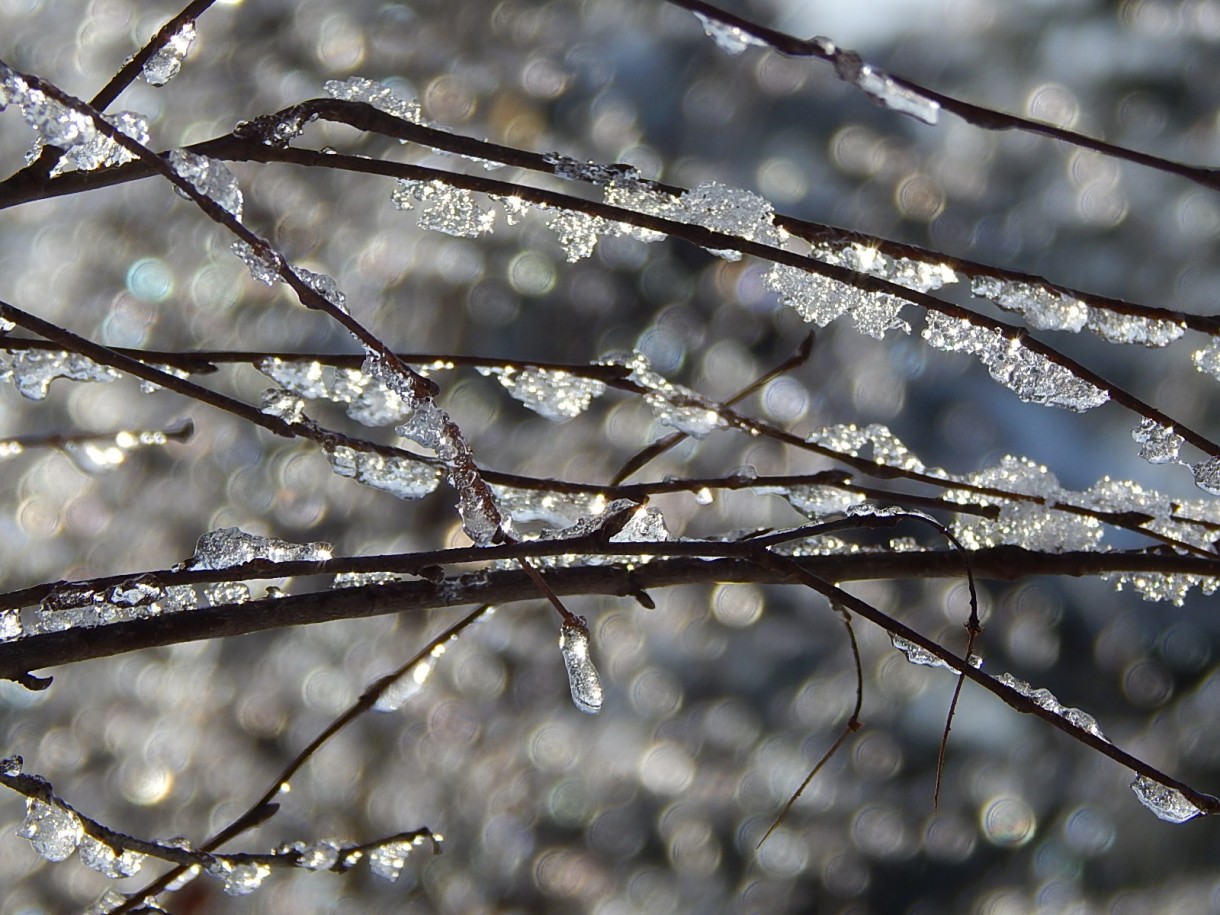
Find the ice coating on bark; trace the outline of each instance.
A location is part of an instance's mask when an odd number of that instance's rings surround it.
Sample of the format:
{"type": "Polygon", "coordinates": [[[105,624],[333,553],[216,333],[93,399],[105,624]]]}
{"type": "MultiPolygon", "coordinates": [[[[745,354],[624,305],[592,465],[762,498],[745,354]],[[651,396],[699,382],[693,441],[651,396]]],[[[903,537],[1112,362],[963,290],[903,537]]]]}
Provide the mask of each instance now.
{"type": "Polygon", "coordinates": [[[996,277],[978,276],[971,279],[971,291],[976,296],[987,298],[1007,310],[1021,314],[1030,326],[1039,329],[1068,331],[1075,334],[1085,327],[1089,316],[1089,308],[1084,303],[1073,297],[1041,284],[1004,280],[996,277]]]}
{"type": "Polygon", "coordinates": [[[260,253],[244,241],[238,240],[232,244],[231,249],[247,266],[253,279],[267,286],[273,286],[282,280],[279,272],[283,265],[282,258],[268,246],[264,253],[260,253]]]}
{"type": "Polygon", "coordinates": [[[495,224],[494,210],[481,208],[476,202],[473,192],[466,189],[452,186],[438,179],[426,182],[409,179],[399,179],[397,189],[393,192],[392,201],[396,209],[413,210],[417,202],[423,205],[419,217],[420,228],[438,231],[451,236],[473,238],[493,231],[495,224]]]}
{"type": "Polygon", "coordinates": [[[419,124],[425,123],[421,113],[421,108],[417,100],[404,100],[383,83],[362,77],[354,76],[344,81],[332,80],[324,83],[324,89],[330,97],[341,100],[363,102],[379,110],[409,122],[419,124]]]}
{"type": "Polygon", "coordinates": [[[1029,699],[1042,708],[1063,718],[1072,724],[1103,740],[1107,740],[1092,716],[1078,709],[1063,706],[1051,692],[1044,688],[1034,688],[1027,682],[1006,673],[996,678],[998,682],[1009,687],[1029,699]]]}
{"type": "Polygon", "coordinates": [[[369,868],[376,876],[391,882],[396,882],[400,876],[409,855],[417,843],[406,840],[399,840],[379,845],[369,851],[369,868]]]}
{"type": "Polygon", "coordinates": [[[605,358],[601,364],[622,366],[630,370],[629,379],[646,389],[643,400],[653,411],[658,422],[701,440],[716,429],[727,428],[728,424],[718,411],[715,405],[691,389],[670,382],[652,368],[648,358],[636,351],[628,354],[615,354],[605,358]]]}
{"type": "Polygon", "coordinates": [[[206,533],[199,538],[194,555],[182,566],[188,570],[222,570],[260,559],[278,563],[300,561],[320,561],[332,558],[332,548],[329,543],[321,542],[298,544],[274,538],[251,534],[234,527],[220,529],[206,533]]]}
{"type": "Polygon", "coordinates": [[[408,500],[420,499],[436,490],[440,482],[441,474],[437,468],[420,461],[358,450],[345,446],[337,445],[324,450],[335,474],[351,478],[372,488],[389,493],[401,499],[408,500]]]}
{"type": "Polygon", "coordinates": [[[1138,775],[1131,784],[1131,789],[1142,804],[1161,820],[1171,823],[1180,824],[1201,815],[1203,811],[1190,801],[1179,791],[1164,785],[1146,776],[1138,775]]]}
{"type": "MultiPolygon", "coordinates": [[[[909,662],[915,665],[949,670],[956,675],[961,675],[951,665],[921,646],[893,633],[889,633],[892,646],[904,654],[909,662]]],[[[967,662],[973,667],[978,668],[982,665],[982,659],[976,655],[971,655],[967,662]]]]}
{"type": "Polygon", "coordinates": [[[139,872],[146,856],[140,853],[125,849],[116,850],[106,843],[85,834],[80,842],[79,853],[81,862],[91,869],[95,870],[112,879],[117,879],[134,875],[139,872]]]}
{"type": "Polygon", "coordinates": [[[142,72],[145,79],[150,85],[163,86],[179,73],[183,62],[196,36],[196,29],[194,21],[187,21],[166,43],[145,62],[142,72]]]}
{"type": "Polygon", "coordinates": [[[599,675],[590,656],[590,637],[584,618],[577,617],[564,621],[561,628],[560,647],[568,676],[572,700],[579,710],[588,714],[597,714],[601,709],[603,702],[603,690],[599,675]]]}
{"type": "Polygon", "coordinates": [[[169,161],[175,172],[187,181],[201,194],[210,199],[240,222],[243,214],[243,196],[235,176],[221,161],[180,149],[170,150],[169,161]]]}
{"type": "Polygon", "coordinates": [[[879,248],[857,242],[841,243],[819,243],[812,246],[810,254],[820,261],[870,275],[921,292],[930,292],[958,281],[959,277],[952,267],[943,262],[892,256],[883,252],[879,248]]]}
{"type": "Polygon", "coordinates": [[[1089,307],[1086,328],[1109,343],[1140,345],[1150,348],[1162,348],[1182,337],[1186,326],[1176,321],[1131,315],[1105,308],[1089,307]]]}
{"type": "Polygon", "coordinates": [[[876,339],[882,339],[889,330],[896,329],[906,333],[910,332],[909,325],[897,317],[905,304],[904,300],[885,293],[868,292],[820,274],[781,264],[773,264],[763,279],[768,289],[778,294],[783,304],[794,309],[807,322],[823,327],[844,314],[851,314],[858,330],[876,339]]]}
{"type": "Polygon", "coordinates": [[[481,374],[495,377],[511,396],[538,414],[555,423],[566,423],[587,410],[593,399],[602,396],[606,388],[604,382],[579,376],[566,371],[528,366],[522,369],[507,366],[478,369],[481,374]]]}
{"type": "Polygon", "coordinates": [[[768,47],[766,43],[740,28],[727,24],[698,12],[693,13],[702,26],[706,35],[712,39],[721,50],[733,55],[741,54],[748,46],[768,47]]]}
{"type": "Polygon", "coordinates": [[[11,381],[22,396],[32,400],[46,399],[51,382],[58,378],[84,382],[111,382],[120,377],[120,373],[108,366],[101,365],[82,355],[65,351],[26,350],[16,353],[10,360],[0,355],[0,381],[11,381]]]}
{"type": "Polygon", "coordinates": [[[864,63],[859,68],[853,80],[857,86],[886,108],[904,114],[931,125],[938,124],[940,104],[917,91],[900,84],[886,72],[864,63]]]}
{"type": "Polygon", "coordinates": [[[992,377],[1010,389],[1023,401],[1084,412],[1108,401],[1109,393],[1080,378],[1067,368],[1030,349],[1019,336],[1008,336],[996,329],[977,325],[965,320],[933,312],[928,314],[922,337],[934,348],[950,352],[963,352],[975,355],[987,368],[992,377]]]}

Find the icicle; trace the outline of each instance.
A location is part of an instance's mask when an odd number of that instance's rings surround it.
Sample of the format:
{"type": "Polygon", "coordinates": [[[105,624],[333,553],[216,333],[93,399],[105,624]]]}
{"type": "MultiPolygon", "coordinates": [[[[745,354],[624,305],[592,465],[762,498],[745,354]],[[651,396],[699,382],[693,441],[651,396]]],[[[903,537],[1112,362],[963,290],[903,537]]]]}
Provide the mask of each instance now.
{"type": "Polygon", "coordinates": [[[1191,802],[1177,789],[1170,788],[1143,775],[1138,775],[1133,781],[1130,786],[1140,803],[1150,810],[1161,820],[1177,824],[1182,823],[1202,814],[1201,810],[1191,802]]]}
{"type": "Polygon", "coordinates": [[[300,561],[322,561],[332,558],[332,548],[329,543],[321,542],[297,544],[282,540],[247,533],[235,527],[216,530],[206,533],[199,538],[194,555],[182,565],[185,570],[222,570],[260,559],[278,563],[300,561]]]}
{"type": "Polygon", "coordinates": [[[149,57],[143,67],[143,78],[153,86],[163,86],[179,73],[183,62],[196,36],[196,28],[193,21],[187,21],[159,50],[149,57]]]}
{"type": "Polygon", "coordinates": [[[76,850],[84,835],[82,824],[76,814],[60,805],[31,798],[27,800],[27,815],[17,831],[17,835],[30,841],[36,853],[48,861],[53,862],[63,861],[76,850]]]}
{"type": "Polygon", "coordinates": [[[510,367],[479,368],[479,372],[485,376],[495,376],[503,387],[516,399],[535,412],[552,422],[565,423],[585,412],[593,399],[603,395],[607,386],[601,381],[586,378],[564,371],[528,366],[520,370],[510,367]]]}
{"type": "Polygon", "coordinates": [[[597,714],[601,709],[603,701],[603,691],[599,676],[590,656],[590,639],[585,620],[580,617],[565,620],[561,628],[560,647],[567,672],[573,702],[580,711],[590,714],[597,714]]]}

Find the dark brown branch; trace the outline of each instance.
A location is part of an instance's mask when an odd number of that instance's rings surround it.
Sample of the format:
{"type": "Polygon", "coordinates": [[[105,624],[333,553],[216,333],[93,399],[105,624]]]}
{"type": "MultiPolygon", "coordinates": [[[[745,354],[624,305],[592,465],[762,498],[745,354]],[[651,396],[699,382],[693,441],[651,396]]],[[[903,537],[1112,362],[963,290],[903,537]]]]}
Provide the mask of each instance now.
{"type": "MultiPolygon", "coordinates": [[[[1185,164],[1133,150],[1057,126],[1013,115],[970,103],[935,91],[915,82],[892,74],[887,74],[898,84],[939,105],[941,109],[956,115],[975,127],[993,131],[1016,130],[1040,135],[1183,178],[1213,190],[1220,190],[1220,170],[1185,164]]],[[[862,63],[856,53],[823,40],[803,40],[727,12],[700,0],[667,0],[669,3],[741,30],[787,56],[822,59],[833,65],[839,78],[852,83],[851,74],[858,71],[862,63]]]]}

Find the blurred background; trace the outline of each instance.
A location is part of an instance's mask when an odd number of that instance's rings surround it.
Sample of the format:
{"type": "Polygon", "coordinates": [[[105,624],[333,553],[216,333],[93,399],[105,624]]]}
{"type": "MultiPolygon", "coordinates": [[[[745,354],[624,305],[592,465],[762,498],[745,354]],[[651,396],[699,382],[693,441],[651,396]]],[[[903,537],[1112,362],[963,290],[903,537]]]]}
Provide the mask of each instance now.
{"type": "MultiPolygon", "coordinates": [[[[938,811],[932,782],[953,676],[909,665],[882,632],[857,624],[866,676],[865,728],[833,759],[761,850],[756,842],[849,716],[856,678],[840,621],[807,592],[749,585],[707,585],[654,593],[655,611],[625,600],[573,599],[588,620],[608,696],[600,717],[580,715],[568,697],[553,611],[537,601],[502,608],[448,651],[425,690],[396,713],[367,716],[339,736],[301,773],[281,814],[229,850],[262,850],[290,840],[365,840],[426,824],[447,837],[443,856],[414,856],[395,885],[357,868],[345,876],[277,872],[251,897],[230,900],[206,877],[165,903],[172,912],[838,912],[1220,912],[1214,823],[1162,824],[1133,799],[1129,772],[967,686],[953,732],[938,811]]],[[[822,64],[754,48],[730,57],[707,38],[695,17],[663,3],[616,0],[481,3],[245,0],[211,8],[180,75],[162,89],[137,81],[112,108],[148,115],[156,150],[223,136],[238,122],[321,94],[324,81],[358,75],[384,81],[440,126],[524,149],[636,166],[645,176],[688,187],[714,180],[762,194],[782,212],[1029,272],[1088,291],[1197,314],[1217,310],[1220,197],[1194,184],[1032,136],[980,131],[946,114],[934,128],[878,107],[822,64]]],[[[425,232],[391,204],[389,179],[237,162],[247,222],[297,265],[334,276],[356,316],[398,351],[589,363],[609,352],[638,349],[668,378],[722,399],[792,353],[808,329],[763,286],[766,263],[725,261],[683,243],[603,239],[592,258],[570,265],[540,216],[474,241],[425,232]]],[[[453,613],[337,623],[131,654],[60,669],[44,694],[0,682],[0,754],[18,753],[80,811],[129,834],[202,838],[236,817],[293,755],[364,689],[457,617],[453,613]]],[[[40,403],[0,386],[0,436],[169,427],[188,417],[197,430],[190,442],[136,452],[104,473],[61,452],[32,449],[0,463],[0,588],[167,567],[190,556],[201,533],[228,526],[296,541],[332,541],[337,556],[412,551],[464,542],[449,493],[404,503],[335,475],[314,445],[274,438],[219,412],[124,378],[109,384],[56,381],[40,403]]],[[[1147,152],[1204,166],[1220,163],[1220,3],[1215,0],[758,2],[727,8],[800,36],[823,34],[880,67],[966,100],[1069,127],[1147,152]]],[[[253,283],[224,232],[162,183],[153,180],[6,209],[0,217],[0,298],[110,346],[354,353],[349,335],[278,288],[253,283]]],[[[1212,599],[1153,605],[1098,580],[982,583],[987,671],[1013,673],[1092,713],[1116,744],[1205,791],[1220,790],[1218,639],[1212,599]]],[[[877,341],[835,324],[819,334],[810,363],[749,399],[742,409],[804,435],[835,423],[885,423],[929,465],[967,473],[1014,454],[1033,457],[1075,490],[1110,475],[1183,498],[1199,497],[1185,469],[1144,464],[1129,434],[1136,418],[1113,404],[1079,415],[1021,403],[972,360],[927,348],[916,334],[877,341]]],[[[639,400],[611,394],[570,424],[552,426],[473,371],[436,376],[483,467],[598,482],[663,431],[639,400]]],[[[164,2],[0,0],[0,59],[87,98],[178,9],[164,2]]],[[[1085,336],[1039,335],[1205,435],[1217,426],[1216,382],[1191,365],[1192,335],[1163,351],[1108,345],[1085,336]]],[[[74,860],[50,866],[14,834],[25,805],[0,796],[0,911],[29,915],[84,909],[109,883],[74,860]]],[[[829,464],[723,431],[675,449],[639,476],[804,473],[829,464]]],[[[857,583],[852,592],[960,651],[966,586],[952,581],[857,583]]],[[[657,499],[672,534],[693,536],[801,522],[785,500],[741,491],[701,506],[688,494],[657,499]]],[[[479,166],[319,122],[296,143],[479,172],[479,166]]],[[[0,114],[0,172],[16,172],[34,135],[14,109],[0,114]]],[[[202,380],[255,404],[269,380],[246,366],[202,380]]],[[[309,405],[323,424],[343,425],[342,411],[309,405]]]]}

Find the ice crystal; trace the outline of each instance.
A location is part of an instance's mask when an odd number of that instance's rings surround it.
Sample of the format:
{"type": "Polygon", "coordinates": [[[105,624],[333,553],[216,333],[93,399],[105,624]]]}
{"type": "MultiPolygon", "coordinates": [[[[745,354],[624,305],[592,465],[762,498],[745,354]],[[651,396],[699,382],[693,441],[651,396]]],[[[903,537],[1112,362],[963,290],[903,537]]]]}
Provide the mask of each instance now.
{"type": "Polygon", "coordinates": [[[1130,786],[1139,801],[1161,820],[1176,824],[1182,823],[1201,815],[1203,811],[1187,799],[1179,790],[1171,788],[1143,775],[1137,775],[1130,786]]]}
{"type": "Polygon", "coordinates": [[[1063,718],[1073,725],[1103,740],[1107,740],[1092,716],[1076,708],[1064,707],[1049,690],[1042,688],[1035,688],[1025,681],[1006,673],[996,678],[998,682],[1014,690],[1032,701],[1040,707],[1063,718]]]}
{"type": "Polygon", "coordinates": [[[392,494],[401,499],[408,500],[420,499],[434,491],[439,484],[441,475],[437,468],[420,461],[358,450],[345,446],[326,447],[325,452],[334,472],[341,476],[351,478],[372,488],[392,494]]]}
{"type": "Polygon", "coordinates": [[[223,881],[223,892],[229,896],[242,896],[251,894],[259,888],[271,871],[268,865],[256,862],[235,864],[223,858],[216,858],[207,866],[207,873],[223,881]]]}
{"type": "Polygon", "coordinates": [[[76,850],[84,835],[81,822],[75,813],[55,803],[48,803],[30,797],[27,801],[26,817],[17,830],[17,835],[30,841],[36,853],[48,861],[53,862],[63,861],[76,850]]]}
{"type": "Polygon", "coordinates": [[[117,879],[132,876],[141,870],[145,855],[137,852],[121,848],[117,851],[108,844],[89,835],[84,835],[81,840],[79,850],[81,863],[111,879],[117,879]]]}
{"type": "Polygon", "coordinates": [[[548,219],[547,227],[554,231],[569,263],[574,263],[591,256],[600,237],[611,233],[614,224],[600,217],[592,216],[573,210],[562,210],[548,219]]]}
{"type": "Polygon", "coordinates": [[[946,351],[970,353],[978,357],[993,378],[1012,390],[1023,401],[1083,412],[1106,403],[1110,393],[1080,378],[1067,368],[1032,350],[1019,337],[1008,337],[996,329],[976,325],[968,321],[933,312],[928,314],[923,336],[932,347],[946,351]]]}
{"type": "Polygon", "coordinates": [[[182,566],[187,570],[220,570],[258,560],[266,560],[277,563],[300,561],[316,561],[327,560],[332,557],[332,548],[329,543],[321,542],[298,544],[274,538],[247,533],[235,527],[210,531],[198,539],[195,554],[182,566]]]}
{"type": "Polygon", "coordinates": [[[11,641],[21,637],[25,634],[21,620],[20,610],[16,608],[5,608],[0,610],[0,643],[11,641]]]}
{"type": "Polygon", "coordinates": [[[273,388],[264,392],[261,398],[260,411],[289,423],[299,423],[305,418],[304,409],[304,400],[292,393],[278,388],[273,388]]]}
{"type": "MultiPolygon", "coordinates": [[[[621,530],[610,538],[610,542],[618,543],[641,542],[663,542],[672,539],[665,525],[664,517],[660,510],[650,506],[641,505],[635,508],[631,517],[621,530]]],[[[607,513],[614,507],[613,503],[607,509],[607,513]]]]}
{"type": "Polygon", "coordinates": [[[814,245],[811,250],[811,255],[821,261],[869,275],[921,292],[931,292],[958,281],[958,275],[949,265],[942,262],[890,256],[874,246],[853,242],[843,243],[822,243],[814,245]]]}
{"type": "Polygon", "coordinates": [[[86,144],[93,140],[96,130],[92,118],[84,112],[65,105],[53,99],[0,62],[0,111],[10,104],[17,105],[26,123],[38,133],[40,143],[36,143],[33,155],[37,156],[42,144],[68,150],[76,146],[86,144]]]}
{"type": "Polygon", "coordinates": [[[627,354],[615,354],[605,358],[601,364],[622,366],[630,370],[628,379],[646,389],[643,400],[652,409],[659,423],[701,440],[716,429],[726,428],[728,424],[715,405],[691,389],[670,382],[653,370],[647,357],[637,351],[627,354]]]}
{"type": "Polygon", "coordinates": [[[599,516],[606,510],[607,501],[604,495],[584,493],[580,494],[559,493],[546,490],[519,489],[505,486],[495,486],[497,504],[518,523],[542,522],[556,529],[568,528],[581,519],[599,516]]]}
{"type": "Polygon", "coordinates": [[[1141,595],[1143,600],[1152,602],[1167,601],[1176,606],[1182,606],[1188,593],[1194,588],[1200,588],[1204,594],[1210,595],[1220,588],[1220,579],[1184,573],[1126,572],[1104,574],[1103,580],[1115,582],[1116,590],[1122,591],[1129,586],[1141,595]]]}
{"type": "MultiPolygon", "coordinates": [[[[857,457],[871,458],[875,463],[915,472],[940,473],[928,469],[916,455],[887,427],[881,424],[872,424],[862,427],[852,424],[838,424],[817,429],[810,433],[806,440],[832,451],[857,457]]],[[[857,502],[863,502],[862,498],[853,498],[857,502]]]]}
{"type": "Polygon", "coordinates": [[[1104,308],[1089,307],[1086,328],[1108,343],[1142,345],[1149,348],[1163,348],[1179,338],[1185,333],[1185,326],[1177,321],[1130,315],[1104,308]]]}
{"type": "Polygon", "coordinates": [[[246,603],[251,599],[251,593],[248,586],[239,582],[219,582],[204,586],[204,594],[212,608],[246,603]]]}
{"type": "Polygon", "coordinates": [[[890,329],[897,329],[910,333],[909,325],[897,317],[905,301],[885,293],[870,293],[822,275],[786,265],[773,264],[763,279],[767,288],[779,295],[782,302],[797,311],[806,322],[824,326],[846,313],[851,313],[859,331],[881,340],[890,329]]]}
{"type": "Polygon", "coordinates": [[[900,84],[888,74],[865,63],[859,67],[853,80],[857,86],[886,108],[912,117],[925,123],[935,125],[938,121],[940,104],[915,90],[900,84]]]}
{"type": "Polygon", "coordinates": [[[331,589],[339,589],[392,583],[402,580],[402,576],[389,572],[345,572],[336,574],[331,589]]]}
{"type": "MultiPolygon", "coordinates": [[[[67,172],[69,164],[81,172],[118,165],[132,160],[136,157],[118,142],[99,130],[93,129],[84,140],[70,147],[51,171],[51,178],[67,172]]],[[[124,111],[109,115],[101,115],[102,119],[130,138],[141,144],[147,144],[149,140],[148,118],[143,115],[130,111],[124,111]]],[[[40,148],[44,143],[40,138],[36,145],[40,148]]]]}
{"type": "Polygon", "coordinates": [[[473,238],[492,231],[495,224],[495,214],[493,210],[485,210],[477,205],[472,191],[452,186],[439,179],[426,182],[400,178],[391,199],[397,209],[412,210],[416,201],[424,205],[419,218],[420,228],[438,231],[452,236],[473,238]]]}
{"type": "Polygon", "coordinates": [[[218,160],[192,153],[182,149],[170,150],[169,163],[176,173],[191,184],[199,193],[210,199],[240,222],[243,214],[243,196],[235,176],[223,163],[218,160]]]}
{"type": "Polygon", "coordinates": [[[590,656],[590,639],[584,618],[576,617],[565,620],[561,627],[560,648],[567,672],[573,702],[579,710],[588,714],[597,714],[601,709],[603,701],[603,690],[598,673],[590,656]]]}
{"type": "Polygon", "coordinates": [[[1192,469],[1196,486],[1213,495],[1220,495],[1220,458],[1213,458],[1193,464],[1192,469]]]}
{"type": "Polygon", "coordinates": [[[403,840],[386,843],[378,846],[369,852],[369,868],[374,874],[383,879],[393,882],[397,881],[409,855],[413,848],[412,842],[403,840]]]}
{"type": "Polygon", "coordinates": [[[268,286],[272,286],[281,281],[280,271],[283,266],[283,261],[279,254],[268,246],[264,248],[263,254],[257,251],[244,241],[238,240],[232,244],[231,249],[247,266],[253,279],[268,286]]]}
{"type": "Polygon", "coordinates": [[[971,290],[974,295],[991,300],[1006,310],[1021,314],[1030,326],[1037,329],[1066,331],[1076,333],[1085,327],[1089,316],[1089,308],[1078,299],[1041,284],[1005,280],[988,276],[977,276],[971,279],[971,290]]]}
{"type": "Polygon", "coordinates": [[[408,101],[398,96],[387,86],[383,83],[365,78],[353,76],[342,82],[335,80],[325,82],[324,89],[331,98],[349,101],[363,102],[381,111],[406,121],[417,124],[425,123],[421,113],[421,108],[418,102],[414,100],[408,101]]]}
{"type": "Polygon", "coordinates": [[[366,363],[365,369],[336,369],[329,393],[329,398],[344,405],[348,416],[365,426],[376,427],[391,425],[402,421],[409,414],[409,409],[403,397],[384,382],[379,369],[374,372],[372,363],[366,363]]]}
{"type": "Polygon", "coordinates": [[[738,27],[726,24],[696,11],[694,14],[701,24],[707,36],[711,38],[721,50],[733,55],[741,54],[748,46],[768,47],[767,43],[738,27]]]}
{"type": "Polygon", "coordinates": [[[333,839],[324,839],[311,845],[306,845],[302,843],[294,843],[292,850],[297,851],[299,855],[297,866],[311,871],[329,870],[337,863],[342,843],[333,839]]]}
{"type": "Polygon", "coordinates": [[[111,382],[119,378],[119,373],[108,366],[101,365],[82,355],[65,351],[50,351],[26,350],[15,354],[10,361],[0,356],[0,381],[10,380],[23,396],[32,400],[46,399],[51,382],[59,377],[84,382],[111,382]]]}
{"type": "Polygon", "coordinates": [[[1184,438],[1174,433],[1172,426],[1163,426],[1152,419],[1144,419],[1132,429],[1132,438],[1141,445],[1139,456],[1151,464],[1180,463],[1180,448],[1185,442],[1184,438]]]}
{"type": "Polygon", "coordinates": [[[602,396],[606,388],[603,382],[578,376],[566,371],[529,366],[519,370],[511,366],[478,369],[482,375],[496,377],[500,383],[513,397],[538,414],[554,423],[565,423],[586,411],[593,399],[602,396]]]}
{"type": "Polygon", "coordinates": [[[1206,347],[1193,353],[1192,362],[1198,371],[1209,374],[1220,381],[1220,340],[1213,338],[1206,347]]]}
{"type": "Polygon", "coordinates": [[[142,70],[145,81],[154,86],[163,86],[179,73],[183,62],[196,36],[196,28],[193,21],[187,21],[166,43],[145,62],[142,70]]]}
{"type": "MultiPolygon", "coordinates": [[[[787,234],[774,224],[774,209],[770,202],[760,196],[745,190],[711,182],[685,192],[679,200],[679,220],[739,238],[771,245],[779,245],[787,234]]],[[[712,252],[728,260],[735,261],[740,259],[740,253],[730,249],[712,252]]]]}
{"type": "Polygon", "coordinates": [[[783,496],[795,510],[812,519],[818,519],[828,516],[847,512],[850,508],[864,503],[864,496],[844,490],[817,484],[805,484],[773,489],[759,489],[755,492],[774,493],[783,496]]]}
{"type": "Polygon", "coordinates": [[[1005,456],[997,465],[956,478],[975,486],[1034,496],[1041,501],[1013,500],[961,490],[947,490],[944,495],[945,500],[980,505],[999,505],[998,518],[991,519],[963,513],[953,524],[954,533],[968,549],[982,549],[1004,544],[1017,545],[1030,550],[1053,553],[1096,549],[1103,535],[1101,523],[1096,517],[1054,509],[1051,505],[1057,502],[1073,503],[1072,495],[1063,490],[1054,474],[1045,467],[1025,458],[1005,456]]]}
{"type": "Polygon", "coordinates": [[[275,357],[267,357],[256,363],[256,368],[286,389],[309,399],[327,398],[329,391],[329,386],[324,377],[324,366],[318,361],[286,360],[275,357]]]}
{"type": "MultiPolygon", "coordinates": [[[[949,670],[956,675],[960,675],[958,671],[943,660],[926,649],[912,642],[893,633],[890,633],[890,639],[893,646],[905,655],[911,664],[949,670]]],[[[980,668],[983,659],[976,655],[971,655],[967,662],[974,668],[980,668]]]]}

